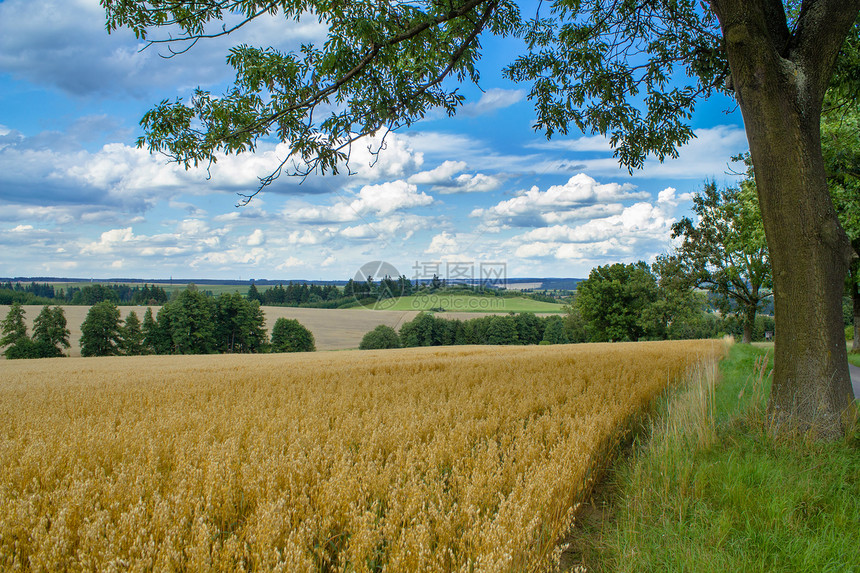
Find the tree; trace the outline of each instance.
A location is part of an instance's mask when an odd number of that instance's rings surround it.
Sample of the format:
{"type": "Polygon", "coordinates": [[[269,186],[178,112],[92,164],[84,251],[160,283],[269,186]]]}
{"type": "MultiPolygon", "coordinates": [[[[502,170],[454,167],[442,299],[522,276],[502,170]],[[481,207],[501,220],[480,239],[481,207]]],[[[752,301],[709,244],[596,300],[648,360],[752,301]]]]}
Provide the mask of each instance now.
{"type": "Polygon", "coordinates": [[[564,327],[566,335],[570,343],[583,343],[590,341],[590,334],[588,331],[588,325],[583,317],[578,305],[573,303],[564,306],[564,327]]]}
{"type": "Polygon", "coordinates": [[[296,319],[289,319],[281,317],[277,319],[273,327],[271,337],[271,352],[308,352],[315,351],[315,343],[313,334],[296,319]]]}
{"type": "Polygon", "coordinates": [[[557,0],[526,23],[512,0],[419,0],[415,2],[233,1],[152,3],[144,0],[104,0],[108,31],[127,26],[142,40],[157,26],[180,31],[179,42],[224,35],[258,17],[280,12],[289,20],[310,12],[326,26],[329,39],[322,48],[307,44],[299,54],[243,45],[232,48],[227,60],[237,71],[235,85],[220,98],[198,89],[190,101],[164,101],[143,116],[139,145],[167,154],[186,167],[213,162],[222,154],[254,151],[258,140],[274,134],[292,151],[261,183],[261,189],[283,173],[337,172],[357,138],[410,125],[435,107],[453,115],[462,101],[453,80],[477,82],[481,33],[524,36],[527,51],[505,70],[511,79],[532,84],[528,98],[535,103],[536,126],[548,135],[568,132],[571,126],[607,135],[622,166],[641,169],[647,156],[672,157],[694,134],[688,122],[698,101],[718,93],[733,95],[743,115],[774,274],[777,339],[773,386],[768,411],[777,434],[814,429],[823,437],[844,433],[843,415],[853,403],[840,315],[839,292],[853,252],[830,199],[820,141],[821,106],[831,81],[852,94],[860,81],[858,51],[860,0],[662,0],[647,2],[596,0],[557,0]],[[213,33],[211,23],[237,13],[240,22],[213,33]]]}
{"type": "Polygon", "coordinates": [[[258,301],[244,298],[239,293],[225,294],[219,296],[216,302],[216,323],[215,334],[217,341],[217,350],[230,353],[239,352],[245,353],[252,352],[259,352],[266,343],[265,318],[258,301]]]}
{"type": "Polygon", "coordinates": [[[117,306],[111,301],[103,301],[92,306],[81,326],[82,335],[80,341],[81,355],[85,357],[96,356],[109,356],[121,354],[121,341],[120,312],[117,306]]]}
{"type": "Polygon", "coordinates": [[[588,278],[577,285],[575,303],[591,334],[591,340],[596,342],[615,341],[636,341],[648,334],[649,326],[646,321],[645,311],[657,298],[657,283],[647,264],[641,261],[635,264],[616,264],[597,267],[591,271],[588,278]]]}
{"type": "Polygon", "coordinates": [[[565,329],[564,320],[559,316],[551,316],[546,319],[544,333],[542,338],[542,342],[548,344],[566,344],[570,342],[565,329]]]}
{"type": "Polygon", "coordinates": [[[143,354],[167,354],[171,345],[169,338],[169,333],[165,331],[153,316],[152,308],[149,306],[145,312],[142,325],[143,345],[143,354]]]}
{"type": "Polygon", "coordinates": [[[533,313],[518,313],[515,317],[517,336],[520,344],[539,344],[543,338],[543,333],[544,325],[542,320],[533,313]]]}
{"type": "Polygon", "coordinates": [[[860,110],[855,99],[842,104],[830,101],[831,112],[822,118],[822,146],[832,199],[841,223],[851,241],[851,245],[858,257],[852,260],[846,282],[847,290],[852,299],[854,332],[853,353],[860,352],[860,110]]]}
{"type": "MultiPolygon", "coordinates": [[[[144,334],[140,320],[135,312],[131,311],[126,318],[120,330],[121,340],[120,346],[123,354],[131,356],[136,355],[141,355],[146,353],[144,334]]],[[[152,320],[151,310],[149,308],[149,319],[152,320]]]]}
{"type": "Polygon", "coordinates": [[[164,305],[158,314],[158,327],[165,333],[169,333],[170,349],[166,352],[176,354],[207,354],[215,352],[217,347],[216,334],[216,305],[214,300],[210,297],[196,289],[195,285],[191,284],[173,300],[164,305]]]}
{"type": "Polygon", "coordinates": [[[37,358],[41,357],[39,349],[27,333],[27,329],[24,319],[24,311],[20,303],[14,302],[11,307],[5,318],[0,324],[2,335],[0,339],[0,347],[6,347],[3,353],[7,359],[22,359],[37,358]]]}
{"type": "Polygon", "coordinates": [[[255,284],[256,283],[251,283],[247,295],[247,299],[250,301],[256,301],[259,303],[263,303],[263,298],[260,294],[255,284]]]}
{"type": "Polygon", "coordinates": [[[437,318],[430,313],[421,312],[412,320],[402,325],[399,332],[401,342],[404,347],[438,346],[443,344],[444,332],[446,328],[443,320],[437,318]]]}
{"type": "Polygon", "coordinates": [[[400,339],[396,331],[392,328],[386,325],[379,325],[364,335],[359,346],[360,350],[384,349],[401,348],[400,339]]]}
{"type": "Polygon", "coordinates": [[[100,284],[94,284],[85,286],[74,294],[72,298],[71,303],[75,305],[94,305],[100,302],[107,301],[118,303],[119,299],[117,292],[114,288],[100,284]]]}
{"type": "Polygon", "coordinates": [[[486,333],[486,344],[495,345],[513,345],[520,344],[517,329],[517,322],[513,316],[507,315],[505,316],[491,316],[489,324],[486,333]]]}
{"type": "Polygon", "coordinates": [[[697,223],[686,217],[673,225],[672,238],[683,238],[677,256],[683,264],[692,284],[717,294],[719,307],[724,314],[735,310],[743,320],[743,343],[750,343],[757,313],[761,303],[772,295],[772,277],[767,245],[759,211],[754,180],[748,178],[737,188],[718,189],[714,182],[706,183],[703,190],[693,198],[693,209],[698,219],[697,223]]]}
{"type": "Polygon", "coordinates": [[[66,328],[67,322],[63,309],[59,306],[50,307],[46,304],[34,322],[33,341],[38,347],[40,357],[57,357],[64,356],[63,348],[70,348],[69,336],[71,332],[66,328]]]}
{"type": "Polygon", "coordinates": [[[9,311],[6,316],[0,324],[0,328],[2,328],[2,338],[0,338],[0,347],[14,345],[24,339],[29,339],[26,325],[24,321],[24,310],[21,304],[16,302],[12,304],[9,311]]]}
{"type": "Polygon", "coordinates": [[[713,338],[717,333],[719,319],[705,310],[707,303],[705,295],[691,288],[691,282],[687,265],[677,256],[661,255],[652,263],[651,270],[657,281],[657,298],[643,313],[644,322],[651,324],[653,337],[660,339],[673,339],[713,338]]]}

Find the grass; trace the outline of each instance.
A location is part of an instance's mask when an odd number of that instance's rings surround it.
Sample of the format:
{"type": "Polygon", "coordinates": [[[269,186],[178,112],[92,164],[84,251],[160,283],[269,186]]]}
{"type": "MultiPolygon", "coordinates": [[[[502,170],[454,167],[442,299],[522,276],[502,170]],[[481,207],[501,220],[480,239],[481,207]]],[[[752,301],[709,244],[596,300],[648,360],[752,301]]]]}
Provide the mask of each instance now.
{"type": "Polygon", "coordinates": [[[856,571],[860,560],[857,530],[860,519],[860,430],[856,429],[843,441],[821,445],[800,440],[778,444],[765,439],[764,416],[771,364],[765,350],[736,344],[720,367],[720,383],[711,385],[708,375],[671,397],[647,439],[636,445],[633,454],[612,471],[605,499],[612,502],[612,509],[604,513],[604,522],[585,528],[573,537],[579,548],[578,562],[589,571],[856,571]]]}
{"type": "Polygon", "coordinates": [[[388,299],[378,302],[376,309],[381,310],[412,311],[425,311],[442,309],[447,312],[508,313],[508,312],[559,313],[564,312],[564,305],[560,304],[543,302],[523,297],[507,297],[481,296],[469,294],[424,294],[401,297],[395,300],[388,299]]]}

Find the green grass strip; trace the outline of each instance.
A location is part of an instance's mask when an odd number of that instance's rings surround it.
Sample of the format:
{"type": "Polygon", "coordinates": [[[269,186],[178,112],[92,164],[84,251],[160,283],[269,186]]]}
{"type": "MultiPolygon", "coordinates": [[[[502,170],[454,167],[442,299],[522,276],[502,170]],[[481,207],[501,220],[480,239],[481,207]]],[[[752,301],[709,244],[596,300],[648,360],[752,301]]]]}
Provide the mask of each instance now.
{"type": "Polygon", "coordinates": [[[857,428],[841,442],[822,444],[798,440],[779,444],[766,439],[765,410],[771,365],[764,350],[736,343],[721,365],[717,386],[692,385],[673,394],[643,440],[634,446],[633,454],[611,472],[612,509],[602,529],[590,535],[589,546],[579,561],[580,571],[672,571],[685,572],[860,571],[860,432],[857,428]]]}

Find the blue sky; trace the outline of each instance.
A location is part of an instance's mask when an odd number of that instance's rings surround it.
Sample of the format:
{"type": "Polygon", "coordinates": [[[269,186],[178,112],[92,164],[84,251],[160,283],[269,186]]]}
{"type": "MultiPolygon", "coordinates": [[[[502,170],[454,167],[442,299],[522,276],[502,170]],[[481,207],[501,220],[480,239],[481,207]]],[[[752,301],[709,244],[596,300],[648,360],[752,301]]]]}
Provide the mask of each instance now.
{"type": "Polygon", "coordinates": [[[670,248],[670,224],[689,212],[690,196],[708,179],[730,184],[728,158],[747,149],[740,115],[725,97],[700,103],[692,123],[698,137],[682,150],[679,158],[661,164],[652,160],[632,176],[618,166],[604,138],[575,132],[549,141],[531,128],[535,113],[525,97],[529,86],[504,81],[500,69],[517,54],[517,42],[485,38],[481,89],[463,86],[468,102],[457,118],[433,115],[407,130],[387,135],[387,146],[374,167],[363,145],[352,156],[353,176],[312,176],[303,184],[284,177],[244,208],[236,208],[236,193],[255,190],[257,177],[269,173],[285,154],[283,145],[262,144],[256,154],[223,159],[212,170],[210,180],[202,170],[187,171],[135,147],[139,118],[157,101],[190,94],[197,85],[219,94],[232,76],[224,61],[230,44],[243,42],[289,49],[323,38],[325,30],[314,22],[293,23],[287,34],[279,18],[258,21],[229,38],[199,45],[183,56],[165,61],[156,50],[139,51],[139,43],[126,30],[107,35],[99,0],[1,0],[0,5],[0,253],[0,276],[267,279],[347,279],[366,262],[383,259],[411,278],[436,264],[442,276],[450,265],[505,264],[507,276],[585,277],[594,265],[649,260],[670,248]]]}

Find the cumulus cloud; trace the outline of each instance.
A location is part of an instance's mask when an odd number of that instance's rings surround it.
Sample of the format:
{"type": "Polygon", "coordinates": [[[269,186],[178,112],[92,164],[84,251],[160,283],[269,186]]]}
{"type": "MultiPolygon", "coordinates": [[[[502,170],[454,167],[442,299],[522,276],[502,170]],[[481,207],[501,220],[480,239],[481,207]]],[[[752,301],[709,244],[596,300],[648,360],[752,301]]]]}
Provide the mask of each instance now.
{"type": "Polygon", "coordinates": [[[468,168],[467,162],[446,160],[432,170],[420,172],[413,175],[407,180],[411,183],[418,184],[427,184],[434,185],[445,184],[451,181],[455,175],[464,171],[468,168]]]}
{"type": "Polygon", "coordinates": [[[428,254],[435,254],[448,255],[458,253],[461,247],[461,242],[457,239],[456,235],[446,232],[436,235],[432,238],[428,247],[424,252],[428,254]]]}
{"type": "Polygon", "coordinates": [[[375,185],[363,186],[356,197],[351,200],[343,200],[330,206],[308,206],[295,209],[289,208],[285,210],[284,214],[289,220],[308,223],[339,223],[356,221],[367,216],[375,216],[382,217],[397,211],[432,204],[432,197],[422,192],[418,193],[416,185],[400,180],[375,185]]]}
{"type": "MultiPolygon", "coordinates": [[[[183,86],[211,85],[228,79],[230,71],[225,62],[229,47],[238,43],[276,47],[286,50],[299,48],[301,43],[323,40],[326,29],[311,18],[307,18],[298,23],[288,23],[281,17],[262,17],[228,37],[206,41],[180,56],[168,59],[160,58],[160,52],[167,53],[167,47],[153,46],[141,52],[143,45],[130,31],[122,29],[108,35],[104,29],[105,13],[97,0],[6,0],[0,4],[0,70],[37,84],[54,86],[68,93],[82,96],[116,94],[145,97],[157,88],[183,86]]],[[[227,25],[239,21],[237,16],[227,16],[227,25]]],[[[166,37],[166,31],[157,31],[157,37],[166,37]]]]}
{"type": "Polygon", "coordinates": [[[528,258],[552,257],[556,259],[581,262],[604,260],[608,257],[624,260],[649,257],[653,254],[665,250],[674,220],[674,212],[679,203],[688,199],[688,194],[677,195],[676,189],[668,188],[660,192],[656,202],[639,201],[621,209],[618,213],[607,216],[592,218],[578,225],[558,224],[536,228],[515,236],[507,242],[517,257],[528,258]]]}
{"type": "MultiPolygon", "coordinates": [[[[117,211],[140,213],[147,211],[160,201],[173,201],[177,194],[203,195],[213,193],[247,193],[258,188],[258,176],[267,174],[289,154],[288,144],[262,144],[256,153],[222,157],[208,172],[202,167],[186,170],[179,165],[167,163],[164,157],[120,143],[109,143],[92,152],[83,149],[53,148],[57,140],[46,137],[26,137],[12,129],[0,137],[0,188],[4,189],[4,201],[20,205],[35,205],[30,216],[53,216],[57,221],[78,219],[86,213],[117,211]]],[[[421,155],[410,150],[404,141],[392,136],[388,148],[379,156],[378,171],[369,167],[369,153],[359,153],[361,167],[356,178],[329,179],[317,176],[309,185],[299,185],[299,180],[283,177],[266,190],[277,193],[284,191],[292,194],[329,193],[353,182],[374,181],[388,174],[405,174],[421,166],[421,155]]],[[[253,205],[239,213],[223,214],[224,218],[266,218],[266,213],[258,208],[262,199],[256,199],[253,205]]],[[[206,213],[190,203],[174,203],[175,207],[197,216],[206,213]]]]}
{"type": "Polygon", "coordinates": [[[472,116],[476,116],[488,114],[498,110],[512,106],[522,100],[525,96],[525,90],[511,90],[499,88],[492,88],[483,93],[480,99],[476,102],[464,104],[460,111],[463,115],[472,116]]]}
{"type": "Polygon", "coordinates": [[[517,196],[488,208],[474,210],[471,215],[484,219],[485,223],[492,226],[499,225],[526,227],[549,225],[567,221],[599,217],[616,214],[622,209],[621,201],[650,198],[649,193],[636,191],[633,185],[615,183],[601,184],[589,176],[581,173],[572,177],[563,185],[555,185],[544,191],[535,186],[528,190],[520,192],[517,196]]]}
{"type": "Polygon", "coordinates": [[[411,176],[408,181],[415,184],[427,184],[432,185],[434,190],[444,194],[472,192],[483,192],[495,190],[501,185],[501,179],[495,176],[491,176],[480,173],[475,174],[461,173],[469,167],[465,162],[447,160],[433,169],[417,173],[411,176]]]}
{"type": "Polygon", "coordinates": [[[291,231],[286,237],[286,243],[289,245],[317,245],[325,243],[332,239],[334,233],[328,230],[322,229],[306,229],[291,231]]]}
{"type": "Polygon", "coordinates": [[[396,215],[372,222],[346,227],[340,231],[340,235],[346,238],[356,240],[379,240],[386,241],[390,238],[395,236],[400,240],[409,240],[417,231],[428,228],[432,223],[433,218],[414,215],[404,216],[396,215]]]}
{"type": "Polygon", "coordinates": [[[265,243],[265,235],[261,229],[255,229],[246,239],[246,243],[248,246],[255,247],[259,246],[265,243]]]}

